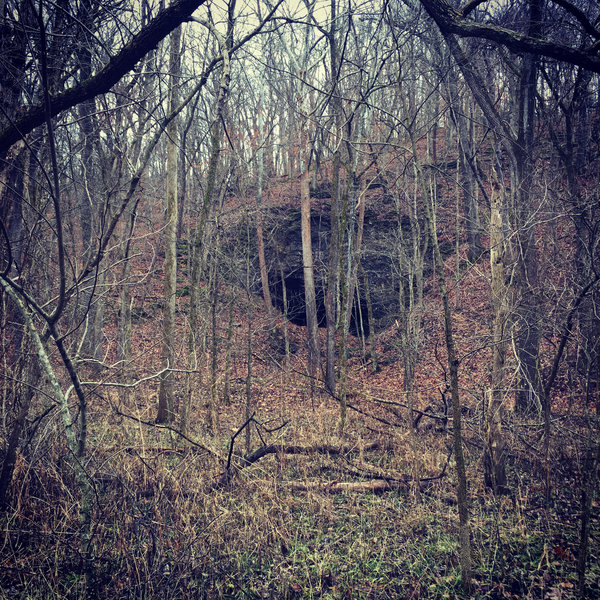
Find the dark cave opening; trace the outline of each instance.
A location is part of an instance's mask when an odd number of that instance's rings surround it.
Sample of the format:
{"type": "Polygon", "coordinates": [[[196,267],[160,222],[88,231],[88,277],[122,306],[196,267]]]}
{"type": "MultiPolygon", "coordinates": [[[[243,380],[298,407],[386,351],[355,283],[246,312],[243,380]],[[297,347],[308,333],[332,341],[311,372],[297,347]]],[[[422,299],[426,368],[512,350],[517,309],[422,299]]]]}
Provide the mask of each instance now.
{"type": "MultiPolygon", "coordinates": [[[[305,294],[303,277],[295,274],[289,274],[284,277],[287,297],[287,317],[290,322],[300,326],[306,326],[305,294]]],[[[359,337],[363,331],[366,337],[369,333],[369,324],[367,316],[366,303],[364,299],[355,294],[349,329],[350,334],[359,337]]],[[[326,327],[325,290],[317,285],[316,295],[318,327],[326,327]]],[[[270,285],[273,303],[282,313],[284,312],[283,287],[281,278],[270,285]]]]}

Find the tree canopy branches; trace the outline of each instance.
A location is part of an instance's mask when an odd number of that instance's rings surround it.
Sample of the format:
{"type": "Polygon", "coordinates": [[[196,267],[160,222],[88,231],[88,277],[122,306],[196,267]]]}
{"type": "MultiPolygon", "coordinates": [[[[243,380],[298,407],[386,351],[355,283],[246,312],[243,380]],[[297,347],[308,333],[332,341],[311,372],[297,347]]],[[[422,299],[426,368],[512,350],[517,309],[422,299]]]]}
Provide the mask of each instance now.
{"type": "Polygon", "coordinates": [[[568,45],[530,36],[516,30],[491,23],[483,23],[467,18],[467,14],[473,13],[473,5],[478,5],[482,2],[467,2],[463,8],[456,9],[446,0],[421,0],[421,3],[443,32],[455,34],[461,37],[473,37],[485,39],[501,44],[513,51],[519,53],[531,53],[576,65],[600,74],[600,58],[598,54],[600,33],[581,10],[566,0],[562,0],[555,2],[560,6],[575,17],[587,35],[593,35],[596,41],[587,45],[581,45],[579,39],[574,39],[573,45],[568,45]]]}
{"type": "Polygon", "coordinates": [[[50,96],[48,106],[49,116],[43,102],[22,111],[19,116],[0,131],[0,157],[5,157],[8,150],[13,144],[43,123],[46,118],[54,116],[82,102],[106,92],[134,67],[137,62],[183,22],[189,19],[192,14],[206,0],[175,0],[169,6],[158,13],[155,18],[128,42],[117,54],[110,58],[103,68],[85,81],[76,84],[59,94],[50,96]]]}

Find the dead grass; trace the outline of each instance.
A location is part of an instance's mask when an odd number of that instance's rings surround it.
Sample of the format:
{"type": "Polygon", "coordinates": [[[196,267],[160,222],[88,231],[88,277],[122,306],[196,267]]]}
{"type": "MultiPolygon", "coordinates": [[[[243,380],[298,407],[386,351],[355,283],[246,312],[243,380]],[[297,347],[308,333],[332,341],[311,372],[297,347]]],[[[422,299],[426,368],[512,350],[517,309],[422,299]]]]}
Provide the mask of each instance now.
{"type": "MultiPolygon", "coordinates": [[[[222,409],[222,436],[192,435],[198,446],[184,445],[176,435],[99,409],[93,417],[88,470],[94,476],[96,497],[94,534],[96,585],[101,598],[356,598],[460,598],[460,579],[456,556],[457,517],[454,499],[452,460],[445,476],[426,483],[418,497],[408,485],[377,493],[320,489],[296,492],[293,485],[315,482],[364,482],[411,477],[415,455],[404,427],[389,428],[353,412],[344,441],[337,437],[337,405],[323,396],[313,403],[307,398],[297,401],[283,413],[276,407],[257,411],[257,419],[287,426],[271,434],[261,431],[265,442],[308,447],[328,444],[349,449],[344,453],[270,454],[239,472],[227,487],[212,490],[226,463],[230,437],[243,420],[241,402],[222,409]],[[378,450],[364,449],[377,440],[378,450]]],[[[543,474],[535,451],[535,428],[522,428],[510,438],[512,462],[509,470],[514,497],[496,500],[482,490],[476,414],[469,420],[469,476],[471,484],[473,537],[476,571],[476,598],[574,598],[578,497],[578,443],[567,444],[566,430],[556,430],[554,506],[547,515],[543,509],[543,474]]],[[[0,544],[0,598],[81,598],[84,592],[78,541],[78,497],[58,424],[51,420],[30,455],[19,457],[10,509],[3,518],[0,544]]],[[[439,476],[446,462],[451,442],[448,431],[422,430],[417,446],[423,478],[439,476]]],[[[592,536],[590,585],[598,592],[598,508],[596,504],[592,536]]],[[[384,410],[364,400],[362,409],[386,415],[384,410]]],[[[136,415],[138,397],[121,410],[136,415]]],[[[252,449],[263,444],[254,432],[252,449]]]]}

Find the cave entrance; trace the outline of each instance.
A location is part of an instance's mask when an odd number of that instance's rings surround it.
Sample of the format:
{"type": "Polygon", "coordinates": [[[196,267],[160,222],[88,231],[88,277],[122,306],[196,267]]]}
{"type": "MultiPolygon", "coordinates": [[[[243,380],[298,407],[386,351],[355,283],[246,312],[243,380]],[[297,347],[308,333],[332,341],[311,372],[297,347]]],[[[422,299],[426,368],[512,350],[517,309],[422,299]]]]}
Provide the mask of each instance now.
{"type": "MultiPolygon", "coordinates": [[[[287,297],[287,317],[290,322],[300,326],[306,326],[305,292],[304,287],[304,278],[295,274],[289,274],[284,277],[287,297]]],[[[353,336],[359,336],[363,331],[365,336],[370,334],[366,308],[366,301],[355,293],[349,331],[353,336]]],[[[316,286],[316,293],[318,327],[326,327],[325,292],[321,286],[316,286]]],[[[282,282],[281,278],[270,286],[273,303],[282,313],[284,312],[283,291],[282,282]]]]}

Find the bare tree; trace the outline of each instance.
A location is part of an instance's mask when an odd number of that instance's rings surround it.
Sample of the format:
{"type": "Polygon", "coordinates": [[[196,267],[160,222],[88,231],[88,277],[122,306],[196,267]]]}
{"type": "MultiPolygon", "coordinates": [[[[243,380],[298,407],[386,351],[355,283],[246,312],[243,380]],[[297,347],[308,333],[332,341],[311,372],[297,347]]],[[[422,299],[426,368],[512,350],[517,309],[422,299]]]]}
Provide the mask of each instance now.
{"type": "MultiPolygon", "coordinates": [[[[177,225],[178,211],[177,207],[178,195],[177,177],[178,171],[178,127],[177,120],[173,118],[167,127],[167,158],[166,205],[164,233],[164,248],[165,252],[164,273],[162,336],[162,368],[165,372],[160,381],[158,404],[157,423],[171,422],[174,417],[173,400],[173,371],[175,359],[175,322],[177,267],[177,225]]],[[[169,113],[173,112],[178,104],[178,81],[181,71],[181,26],[171,33],[169,63],[169,113]]]]}

